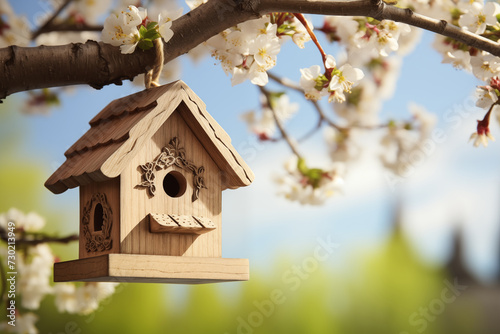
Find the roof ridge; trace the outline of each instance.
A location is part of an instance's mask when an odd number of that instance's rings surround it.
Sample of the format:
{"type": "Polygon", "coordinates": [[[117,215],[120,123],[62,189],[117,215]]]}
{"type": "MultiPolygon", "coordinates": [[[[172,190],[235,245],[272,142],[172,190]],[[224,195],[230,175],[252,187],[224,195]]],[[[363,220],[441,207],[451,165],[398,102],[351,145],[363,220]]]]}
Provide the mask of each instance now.
{"type": "MultiPolygon", "coordinates": [[[[210,121],[206,116],[200,109],[197,102],[192,99],[188,91],[187,91],[182,87],[186,94],[189,100],[195,104],[197,109],[200,116],[204,118],[210,127],[214,134],[214,135],[219,141],[229,152],[235,161],[242,169],[248,181],[252,182],[253,178],[249,176],[246,169],[240,162],[237,157],[234,153],[227,145],[225,141],[218,136],[217,132],[210,121]]],[[[225,133],[229,141],[230,142],[232,141],[231,140],[229,136],[225,133]]]]}
{"type": "Polygon", "coordinates": [[[111,115],[107,118],[102,119],[98,119],[94,121],[91,120],[89,123],[92,127],[98,126],[103,123],[114,120],[114,119],[140,112],[155,108],[158,104],[156,100],[145,106],[139,106],[135,108],[132,110],[123,109],[123,111],[117,114],[113,114],[111,115]]]}
{"type": "Polygon", "coordinates": [[[191,89],[188,85],[179,80],[170,84],[150,89],[115,100],[109,104],[89,122],[90,128],[83,136],[68,149],[65,162],[59,167],[45,183],[46,187],[55,193],[60,193],[70,188],[87,184],[92,181],[100,181],[113,178],[120,174],[132,158],[168,119],[173,112],[179,112],[192,130],[197,129],[199,133],[192,133],[201,141],[203,146],[213,154],[213,158],[219,169],[228,173],[228,179],[223,181],[225,189],[229,188],[233,189],[250,184],[253,180],[254,176],[246,163],[231,144],[231,139],[227,133],[208,112],[205,104],[191,89]]]}

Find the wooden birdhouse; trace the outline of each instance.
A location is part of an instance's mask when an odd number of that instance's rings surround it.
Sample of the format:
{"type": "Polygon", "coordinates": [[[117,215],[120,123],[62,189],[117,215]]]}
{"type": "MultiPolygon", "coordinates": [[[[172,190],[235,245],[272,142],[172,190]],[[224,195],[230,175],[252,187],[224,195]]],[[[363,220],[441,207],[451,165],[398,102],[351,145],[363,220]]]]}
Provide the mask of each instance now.
{"type": "Polygon", "coordinates": [[[54,193],[62,193],[69,188],[80,187],[80,220],[79,259],[54,264],[54,281],[114,281],[180,283],[202,283],[249,280],[248,259],[221,258],[221,191],[249,185],[255,176],[231,144],[229,136],[207,112],[204,104],[183,81],[173,83],[144,91],[113,101],[90,121],[91,128],[65,152],[66,160],[44,185],[54,193]]]}

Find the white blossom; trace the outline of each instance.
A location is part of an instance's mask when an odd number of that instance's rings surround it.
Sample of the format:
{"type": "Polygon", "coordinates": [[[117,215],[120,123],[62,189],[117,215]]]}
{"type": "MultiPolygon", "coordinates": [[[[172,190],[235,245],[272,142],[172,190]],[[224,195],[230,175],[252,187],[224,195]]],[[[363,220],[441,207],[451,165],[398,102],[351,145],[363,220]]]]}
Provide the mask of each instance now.
{"type": "Polygon", "coordinates": [[[378,114],[381,107],[381,99],[379,95],[379,92],[375,84],[372,80],[363,80],[357,87],[353,89],[352,94],[348,95],[346,99],[346,103],[343,103],[332,105],[336,115],[340,116],[349,126],[354,125],[372,126],[379,123],[378,114]]]}
{"type": "MultiPolygon", "coordinates": [[[[326,127],[324,133],[324,139],[329,148],[332,161],[337,162],[349,163],[355,160],[359,157],[361,152],[361,148],[353,141],[351,137],[354,130],[352,129],[347,132],[340,131],[332,127],[326,127]]],[[[344,104],[340,104],[337,106],[344,106],[344,104]]]]}
{"type": "Polygon", "coordinates": [[[476,88],[476,90],[475,94],[477,99],[476,104],[477,107],[485,109],[489,109],[492,105],[494,103],[498,101],[498,97],[496,93],[492,87],[488,86],[481,86],[476,88]]]}
{"type": "Polygon", "coordinates": [[[129,6],[129,11],[122,11],[118,14],[112,14],[104,21],[104,28],[102,32],[102,38],[103,42],[116,46],[120,46],[121,52],[125,54],[132,53],[134,52],[140,38],[139,32],[137,26],[141,24],[147,15],[146,11],[140,7],[139,9],[134,6],[129,6]]]}
{"type": "Polygon", "coordinates": [[[342,42],[348,45],[352,43],[352,39],[354,35],[359,29],[359,23],[353,17],[343,16],[325,16],[324,21],[324,29],[331,31],[331,34],[327,34],[327,36],[331,41],[333,37],[338,39],[342,42]]]}
{"type": "MultiPolygon", "coordinates": [[[[292,40],[298,47],[302,49],[305,47],[305,43],[311,40],[311,37],[306,28],[296,17],[293,17],[293,20],[289,24],[292,36],[292,40]]],[[[312,21],[308,20],[305,18],[306,21],[309,29],[312,31],[314,28],[312,21]]]]}
{"type": "Polygon", "coordinates": [[[62,312],[73,313],[77,313],[79,309],[78,302],[76,296],[76,287],[74,283],[57,283],[54,287],[53,291],[55,298],[55,304],[59,312],[64,313],[62,312]]]}
{"type": "Polygon", "coordinates": [[[427,111],[422,107],[415,104],[410,104],[409,109],[413,116],[412,121],[404,124],[392,124],[388,126],[386,134],[381,139],[384,150],[380,156],[381,161],[384,167],[391,170],[396,174],[403,177],[409,177],[415,170],[417,165],[415,159],[420,158],[422,150],[421,145],[429,136],[436,121],[436,117],[427,111]]]}
{"type": "MultiPolygon", "coordinates": [[[[268,139],[273,137],[277,129],[276,122],[274,118],[273,111],[267,106],[262,109],[261,115],[259,118],[255,111],[250,111],[242,115],[242,119],[248,124],[249,131],[257,134],[262,139],[268,139]]],[[[271,103],[277,118],[283,123],[294,115],[300,106],[296,103],[290,103],[288,95],[282,94],[280,97],[273,99],[271,103]]],[[[262,101],[265,103],[265,96],[262,101]]]]}
{"type": "Polygon", "coordinates": [[[490,54],[482,54],[478,56],[472,57],[471,61],[472,69],[473,74],[479,79],[483,81],[487,81],[491,78],[500,74],[500,58],[494,56],[490,54]]]}
{"type": "Polygon", "coordinates": [[[207,2],[209,0],[186,0],[186,3],[191,10],[198,7],[203,4],[207,2]]]}
{"type": "Polygon", "coordinates": [[[370,43],[374,48],[378,50],[379,54],[384,57],[387,57],[392,51],[396,51],[398,48],[398,43],[396,39],[392,34],[386,31],[381,31],[372,35],[370,39],[370,43]]]}
{"type": "Polygon", "coordinates": [[[8,15],[2,15],[2,12],[0,12],[0,49],[11,45],[24,46],[28,46],[30,42],[31,38],[31,32],[28,21],[24,17],[16,15],[12,13],[8,15]],[[3,17],[5,17],[7,21],[3,21],[3,17]]]}
{"type": "Polygon", "coordinates": [[[19,289],[22,293],[21,305],[25,308],[30,309],[38,309],[41,301],[46,294],[52,293],[52,288],[50,285],[50,279],[52,275],[52,269],[54,261],[54,257],[50,248],[47,244],[40,244],[29,248],[27,252],[28,257],[28,261],[24,262],[18,260],[17,266],[19,274],[18,285],[19,289]]]}
{"type": "Polygon", "coordinates": [[[279,39],[275,36],[268,38],[267,34],[258,36],[252,46],[250,52],[254,54],[254,59],[256,63],[264,69],[269,69],[275,66],[276,62],[276,57],[280,50],[279,39]]]}
{"type": "Polygon", "coordinates": [[[176,19],[182,15],[182,13],[183,9],[181,8],[177,10],[172,12],[166,11],[161,11],[158,17],[159,32],[163,39],[165,43],[169,41],[173,36],[173,32],[171,28],[172,24],[172,21],[176,19]]]}
{"type": "Polygon", "coordinates": [[[331,80],[329,86],[330,91],[350,92],[352,87],[356,86],[357,84],[364,76],[363,72],[360,69],[352,67],[350,64],[345,64],[336,71],[335,70],[331,80]]]}
{"type": "Polygon", "coordinates": [[[495,141],[495,139],[488,130],[488,131],[483,132],[481,133],[475,132],[471,134],[469,141],[473,141],[473,146],[475,147],[480,147],[478,146],[482,145],[485,147],[489,146],[488,145],[488,139],[492,141],[495,141]]]}
{"type": "Polygon", "coordinates": [[[14,222],[16,230],[22,229],[28,232],[37,232],[41,230],[45,225],[45,220],[40,216],[34,212],[30,212],[26,214],[15,208],[11,208],[5,213],[0,214],[0,227],[7,228],[9,220],[10,221],[14,222]]]}
{"type": "Polygon", "coordinates": [[[316,186],[311,185],[298,169],[297,166],[298,159],[294,156],[285,163],[285,170],[288,172],[283,176],[278,177],[274,180],[280,185],[281,189],[280,194],[291,201],[296,201],[303,205],[322,205],[329,198],[342,192],[343,179],[341,176],[344,172],[344,165],[340,163],[333,164],[328,170],[324,170],[321,178],[319,182],[316,186]]]}
{"type": "Polygon", "coordinates": [[[467,52],[460,50],[455,50],[450,52],[450,51],[446,52],[445,56],[442,61],[442,63],[450,63],[457,69],[463,69],[468,71],[472,71],[471,61],[471,57],[469,52],[467,52]]]}
{"type": "Polygon", "coordinates": [[[464,28],[474,33],[479,34],[484,33],[487,25],[491,26],[499,24],[496,17],[500,12],[500,5],[494,2],[487,2],[484,6],[482,2],[473,1],[467,8],[467,12],[460,17],[459,21],[459,25],[464,28]]]}
{"type": "Polygon", "coordinates": [[[279,39],[276,35],[277,31],[277,25],[270,23],[269,15],[261,18],[244,22],[236,26],[226,30],[213,37],[206,42],[207,47],[211,50],[212,56],[216,59],[220,61],[222,67],[226,74],[232,74],[232,85],[238,84],[246,80],[250,80],[254,84],[262,86],[268,83],[268,78],[267,71],[276,65],[276,57],[280,50],[280,43],[279,39]]]}
{"type": "Polygon", "coordinates": [[[320,98],[328,93],[326,87],[321,87],[321,91],[316,88],[318,85],[318,78],[322,75],[321,69],[319,65],[314,65],[310,67],[305,69],[300,69],[301,75],[300,81],[300,85],[304,91],[306,98],[312,100],[319,100],[320,98]]]}

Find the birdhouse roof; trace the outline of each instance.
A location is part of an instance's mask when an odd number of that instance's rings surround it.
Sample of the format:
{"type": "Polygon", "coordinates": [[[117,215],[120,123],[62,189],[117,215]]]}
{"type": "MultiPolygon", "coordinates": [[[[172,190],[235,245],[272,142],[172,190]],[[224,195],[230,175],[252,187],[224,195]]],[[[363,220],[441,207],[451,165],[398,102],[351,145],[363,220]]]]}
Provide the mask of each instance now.
{"type": "Polygon", "coordinates": [[[91,128],[75,143],[65,152],[66,160],[46,182],[45,186],[54,193],[62,193],[68,189],[94,182],[104,181],[119,176],[134,156],[142,149],[144,145],[159,129],[176,109],[183,118],[225,176],[223,180],[223,189],[230,188],[236,188],[249,185],[254,179],[253,173],[231,144],[231,140],[229,136],[207,111],[204,102],[182,81],[177,81],[170,84],[150,89],[112,101],[98,114],[89,123],[91,128]]]}

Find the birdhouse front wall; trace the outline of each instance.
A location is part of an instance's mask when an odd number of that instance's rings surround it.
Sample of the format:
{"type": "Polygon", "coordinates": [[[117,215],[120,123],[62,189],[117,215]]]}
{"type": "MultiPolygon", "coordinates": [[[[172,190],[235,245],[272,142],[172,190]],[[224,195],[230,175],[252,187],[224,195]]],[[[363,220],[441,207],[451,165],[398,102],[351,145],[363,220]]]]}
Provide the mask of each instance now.
{"type": "Polygon", "coordinates": [[[208,257],[221,257],[221,174],[219,169],[195,134],[189,127],[179,112],[175,110],[151,139],[147,141],[121,174],[121,227],[120,231],[121,245],[121,253],[137,254],[208,257]],[[153,216],[163,222],[175,224],[174,220],[186,224],[187,228],[178,233],[170,231],[152,231],[150,225],[153,216]],[[206,230],[204,234],[190,233],[189,224],[200,226],[202,221],[210,222],[212,228],[206,230]]]}
{"type": "Polygon", "coordinates": [[[118,177],[104,182],[95,182],[80,187],[80,226],[79,249],[79,258],[84,258],[113,253],[119,253],[120,249],[120,201],[119,197],[120,193],[120,182],[118,177]]]}

